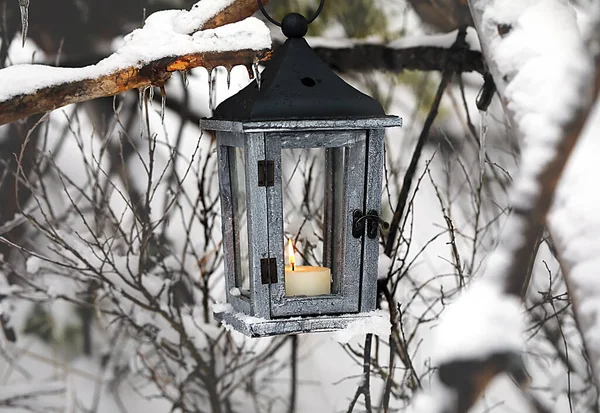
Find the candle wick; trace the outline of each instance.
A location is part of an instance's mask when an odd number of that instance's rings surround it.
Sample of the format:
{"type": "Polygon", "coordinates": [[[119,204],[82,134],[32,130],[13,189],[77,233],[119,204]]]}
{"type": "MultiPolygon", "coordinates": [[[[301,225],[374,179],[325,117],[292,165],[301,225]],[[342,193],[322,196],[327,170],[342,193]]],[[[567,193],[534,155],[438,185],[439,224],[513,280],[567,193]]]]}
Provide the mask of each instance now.
{"type": "Polygon", "coordinates": [[[295,271],[295,264],[293,263],[291,264],[292,270],[293,271],[295,271]]]}

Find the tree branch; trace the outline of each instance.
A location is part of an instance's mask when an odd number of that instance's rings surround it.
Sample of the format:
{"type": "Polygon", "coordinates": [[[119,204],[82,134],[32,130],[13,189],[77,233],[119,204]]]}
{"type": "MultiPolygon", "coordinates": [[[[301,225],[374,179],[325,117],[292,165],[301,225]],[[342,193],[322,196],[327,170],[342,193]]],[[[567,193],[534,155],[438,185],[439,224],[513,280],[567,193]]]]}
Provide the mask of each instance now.
{"type": "MultiPolygon", "coordinates": [[[[600,78],[600,59],[593,62],[583,40],[578,35],[574,12],[567,3],[558,1],[523,4],[514,9],[499,0],[468,0],[489,70],[493,77],[514,130],[523,140],[522,163],[511,189],[512,212],[508,218],[498,246],[491,256],[487,272],[481,281],[449,308],[463,304],[462,312],[450,313],[456,318],[446,321],[447,326],[455,325],[460,314],[474,314],[468,318],[459,318],[462,325],[471,326],[473,320],[481,320],[477,312],[483,310],[481,303],[465,301],[484,291],[480,287],[488,288],[494,301],[482,303],[489,309],[520,297],[526,283],[530,260],[550,207],[560,177],[572,151],[580,136],[599,92],[600,78]],[[534,85],[532,67],[541,68],[540,63],[553,68],[551,75],[537,69],[535,81],[544,81],[534,85]],[[559,40],[567,39],[564,45],[565,54],[556,53],[555,47],[544,48],[559,40]],[[548,101],[548,92],[552,94],[552,102],[548,101]],[[545,19],[538,25],[535,19],[545,19]]],[[[494,377],[502,372],[517,373],[517,383],[523,384],[526,380],[515,341],[487,347],[485,341],[491,339],[463,331],[457,335],[469,337],[469,343],[479,354],[465,354],[460,350],[461,338],[451,343],[439,344],[456,348],[452,353],[445,354],[439,369],[439,378],[446,389],[451,389],[457,398],[456,406],[444,406],[446,412],[467,412],[494,377]],[[473,343],[481,337],[481,343],[473,343]]],[[[514,307],[512,313],[501,325],[515,327],[520,322],[519,311],[514,307]]],[[[491,312],[492,316],[500,318],[502,314],[491,312]]],[[[494,326],[488,333],[497,333],[494,326]]]]}
{"type": "MultiPolygon", "coordinates": [[[[257,60],[264,61],[271,57],[267,50],[257,51],[247,50],[201,53],[161,59],[150,63],[139,69],[131,67],[97,78],[81,80],[76,82],[64,83],[41,89],[33,93],[13,97],[0,103],[0,125],[12,122],[35,114],[49,111],[71,104],[114,95],[133,89],[151,86],[162,87],[174,71],[187,71],[199,66],[210,68],[219,66],[230,67],[237,65],[249,65],[257,60]]],[[[457,73],[474,71],[484,73],[481,53],[467,48],[448,48],[429,46],[422,46],[399,48],[384,44],[349,42],[350,46],[342,47],[315,46],[314,49],[318,56],[334,69],[342,73],[378,70],[397,72],[405,70],[437,71],[457,73]]],[[[212,28],[221,23],[228,24],[235,21],[236,17],[244,17],[253,13],[255,1],[243,0],[235,3],[205,24],[202,29],[212,28]]],[[[66,62],[68,66],[80,66],[77,62],[66,62]]],[[[94,60],[99,62],[104,56],[95,56],[94,60]]],[[[281,46],[281,42],[274,42],[274,48],[281,46]]]]}
{"type": "MultiPolygon", "coordinates": [[[[461,48],[429,46],[399,47],[387,44],[378,44],[350,41],[344,42],[343,46],[323,44],[313,41],[317,39],[308,39],[318,56],[333,69],[341,73],[379,70],[397,73],[406,70],[433,71],[449,71],[457,73],[475,71],[483,74],[485,70],[481,52],[466,47],[461,48]]],[[[281,42],[274,41],[274,47],[280,46],[281,42]]]]}
{"type": "MultiPolygon", "coordinates": [[[[85,75],[87,68],[68,69],[72,79],[83,79],[74,81],[63,81],[37,90],[33,92],[10,97],[0,103],[0,125],[12,122],[34,114],[50,111],[69,104],[82,102],[102,97],[112,96],[132,89],[150,86],[162,87],[174,71],[186,71],[200,66],[210,68],[221,66],[230,68],[236,65],[250,65],[257,61],[268,59],[271,55],[267,49],[261,50],[242,49],[231,51],[214,51],[161,58],[150,62],[139,68],[133,66],[123,67],[99,77],[89,78],[85,75]]],[[[216,28],[220,26],[240,21],[251,16],[259,8],[256,0],[237,0],[204,23],[196,31],[216,28]]],[[[12,72],[0,72],[0,75],[9,76],[12,72]]],[[[53,68],[52,76],[56,74],[59,69],[53,68]]]]}
{"type": "MultiPolygon", "coordinates": [[[[222,10],[222,11],[206,21],[198,30],[204,30],[223,26],[224,25],[234,23],[242,20],[253,15],[258,9],[258,4],[256,0],[237,0],[222,10]]],[[[262,0],[262,3],[265,5],[270,1],[268,0],[262,0]]]]}
{"type": "Polygon", "coordinates": [[[364,394],[365,404],[365,411],[368,413],[372,412],[370,385],[371,356],[372,338],[372,334],[368,333],[365,338],[363,358],[363,375],[361,383],[358,387],[348,408],[347,413],[352,413],[357,402],[360,396],[364,394]]]}
{"type": "MultiPolygon", "coordinates": [[[[600,267],[598,260],[600,245],[598,239],[600,220],[597,211],[598,200],[597,191],[589,189],[596,187],[600,174],[598,168],[594,165],[600,146],[597,141],[597,125],[595,130],[588,128],[567,168],[558,188],[548,220],[548,227],[565,280],[577,325],[582,337],[584,351],[589,363],[596,387],[600,389],[600,348],[596,337],[598,329],[598,306],[600,295],[595,287],[596,282],[595,278],[589,278],[591,274],[595,275],[600,267]]],[[[597,45],[600,41],[600,6],[596,3],[594,17],[588,31],[591,36],[590,43],[592,50],[598,50],[597,45]],[[597,43],[594,49],[593,42],[597,43]]],[[[598,108],[588,123],[598,125],[598,108]]],[[[595,93],[598,93],[600,78],[597,71],[595,93]]],[[[600,53],[595,56],[596,68],[600,68],[600,53]]]]}
{"type": "Polygon", "coordinates": [[[225,52],[213,52],[187,55],[174,58],[165,58],[148,64],[139,69],[131,67],[97,78],[63,83],[44,88],[28,94],[13,97],[0,103],[0,126],[35,114],[50,111],[70,104],[83,102],[94,99],[116,95],[133,89],[151,86],[163,87],[174,71],[186,71],[196,67],[215,67],[220,66],[231,67],[235,65],[251,65],[254,61],[267,59],[270,55],[269,51],[240,50],[225,52]]]}
{"type": "MultiPolygon", "coordinates": [[[[429,135],[430,130],[437,116],[440,103],[446,88],[455,72],[450,69],[444,69],[441,81],[417,142],[411,161],[405,175],[392,220],[385,247],[385,254],[390,257],[392,256],[397,233],[399,229],[401,220],[403,216],[415,173],[425,144],[429,135]]],[[[458,52],[465,50],[465,46],[466,28],[459,30],[454,45],[448,50],[458,52]]]]}

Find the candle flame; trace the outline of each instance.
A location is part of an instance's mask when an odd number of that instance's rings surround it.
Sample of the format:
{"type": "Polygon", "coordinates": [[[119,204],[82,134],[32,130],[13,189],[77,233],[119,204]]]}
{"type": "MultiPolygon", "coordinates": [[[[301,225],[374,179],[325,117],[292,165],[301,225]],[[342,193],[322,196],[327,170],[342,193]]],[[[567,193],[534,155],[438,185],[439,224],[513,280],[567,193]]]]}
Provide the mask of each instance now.
{"type": "Polygon", "coordinates": [[[295,269],[295,253],[291,238],[288,241],[288,250],[289,262],[293,272],[295,269]]]}

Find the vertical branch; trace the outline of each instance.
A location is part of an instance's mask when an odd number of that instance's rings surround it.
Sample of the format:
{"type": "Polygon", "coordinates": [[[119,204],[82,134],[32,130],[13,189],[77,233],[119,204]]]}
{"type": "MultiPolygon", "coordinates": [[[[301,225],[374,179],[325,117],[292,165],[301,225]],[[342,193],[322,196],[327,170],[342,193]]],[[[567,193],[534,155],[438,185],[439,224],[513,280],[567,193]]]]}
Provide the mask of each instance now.
{"type": "MultiPolygon", "coordinates": [[[[453,76],[453,72],[447,69],[442,75],[442,79],[436,93],[435,97],[420,134],[408,168],[405,175],[394,213],[385,247],[385,254],[390,258],[393,252],[395,241],[406,206],[412,183],[420,158],[431,128],[438,113],[440,103],[444,93],[453,76]]],[[[466,47],[466,27],[462,27],[459,31],[455,42],[452,47],[454,49],[466,47]]]]}
{"type": "Polygon", "coordinates": [[[439,85],[435,97],[420,134],[412,157],[404,178],[400,193],[398,197],[394,214],[391,222],[385,249],[385,253],[388,257],[392,256],[395,241],[405,209],[413,180],[423,149],[428,137],[432,125],[437,115],[442,96],[452,76],[452,72],[445,72],[439,85]]]}
{"type": "Polygon", "coordinates": [[[371,357],[372,338],[372,334],[367,334],[365,338],[363,360],[363,375],[361,383],[358,387],[346,413],[352,413],[357,402],[360,396],[364,394],[365,404],[365,409],[367,413],[372,413],[372,409],[370,389],[370,379],[371,357]]]}
{"type": "Polygon", "coordinates": [[[399,315],[392,295],[385,284],[382,288],[385,297],[388,302],[388,307],[390,311],[390,321],[392,328],[389,338],[389,349],[388,370],[382,400],[382,405],[384,413],[389,412],[389,404],[391,396],[391,390],[394,383],[395,362],[396,350],[396,341],[393,334],[397,334],[397,319],[399,322],[399,315]]]}
{"type": "Polygon", "coordinates": [[[521,165],[511,187],[512,210],[505,223],[499,244],[488,260],[488,269],[482,280],[470,287],[445,313],[438,329],[440,338],[436,348],[438,367],[435,384],[430,391],[429,397],[446,400],[435,411],[466,413],[497,374],[507,372],[515,377],[518,385],[524,385],[527,377],[522,360],[522,312],[519,304],[522,292],[528,280],[528,269],[559,180],[571,153],[581,134],[600,89],[600,59],[593,60],[584,40],[580,37],[575,14],[570,4],[559,0],[529,3],[508,3],[501,0],[468,0],[486,60],[515,131],[522,139],[521,165]],[[558,41],[562,42],[561,54],[552,45],[558,41]],[[552,66],[552,72],[531,69],[552,66]],[[455,328],[459,324],[462,331],[457,335],[455,328]]]}
{"type": "Polygon", "coordinates": [[[290,393],[290,397],[288,413],[296,413],[297,384],[297,364],[298,360],[297,356],[298,344],[298,339],[297,335],[293,335],[290,337],[291,353],[291,370],[290,393]]]}

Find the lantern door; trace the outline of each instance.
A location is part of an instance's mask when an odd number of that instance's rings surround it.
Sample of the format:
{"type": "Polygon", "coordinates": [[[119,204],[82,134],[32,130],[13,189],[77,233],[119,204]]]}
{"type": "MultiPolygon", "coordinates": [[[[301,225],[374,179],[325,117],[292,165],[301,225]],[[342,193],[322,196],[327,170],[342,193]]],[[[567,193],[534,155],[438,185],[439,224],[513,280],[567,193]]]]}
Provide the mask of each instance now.
{"type": "Polygon", "coordinates": [[[360,293],[363,268],[363,238],[352,236],[352,211],[363,210],[365,201],[366,161],[366,131],[312,132],[267,133],[265,143],[267,159],[273,160],[273,185],[267,188],[267,199],[269,222],[269,254],[276,262],[277,282],[270,285],[271,317],[353,313],[360,312],[360,293]],[[290,262],[292,253],[295,259],[295,271],[290,262]]]}
{"type": "Polygon", "coordinates": [[[265,158],[264,141],[264,133],[253,133],[247,134],[228,132],[218,132],[217,139],[220,170],[219,174],[226,283],[228,301],[236,311],[264,318],[270,318],[270,297],[269,282],[264,282],[261,276],[265,261],[268,261],[269,251],[268,238],[264,237],[267,231],[267,200],[265,187],[258,184],[260,175],[256,165],[265,158]]]}

